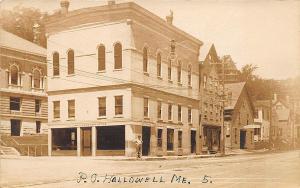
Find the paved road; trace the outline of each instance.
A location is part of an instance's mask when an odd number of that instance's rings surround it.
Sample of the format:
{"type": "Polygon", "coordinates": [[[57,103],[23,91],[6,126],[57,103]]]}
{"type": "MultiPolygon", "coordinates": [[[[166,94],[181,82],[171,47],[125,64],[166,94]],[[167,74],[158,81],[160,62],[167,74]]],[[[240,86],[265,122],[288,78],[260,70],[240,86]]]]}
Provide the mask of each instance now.
{"type": "Polygon", "coordinates": [[[218,187],[239,188],[275,188],[279,187],[290,188],[300,188],[300,151],[291,151],[283,153],[268,153],[260,154],[242,155],[219,158],[192,159],[160,161],[120,161],[100,160],[100,158],[53,157],[35,158],[31,158],[23,157],[15,159],[1,159],[0,183],[0,187],[49,187],[53,188],[72,187],[106,187],[110,188],[121,187],[129,188],[136,187],[198,187],[216,188],[218,187]],[[80,184],[76,182],[80,180],[80,184]]]}

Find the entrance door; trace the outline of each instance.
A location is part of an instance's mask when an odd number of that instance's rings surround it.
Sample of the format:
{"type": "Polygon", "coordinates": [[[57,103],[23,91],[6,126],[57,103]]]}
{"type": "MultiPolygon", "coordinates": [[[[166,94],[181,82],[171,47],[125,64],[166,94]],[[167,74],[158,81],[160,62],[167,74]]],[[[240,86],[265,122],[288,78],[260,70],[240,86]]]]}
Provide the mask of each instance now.
{"type": "Polygon", "coordinates": [[[195,153],[196,151],[196,131],[195,130],[191,130],[191,153],[195,153]]]}
{"type": "Polygon", "coordinates": [[[142,129],[142,142],[143,140],[142,147],[142,155],[145,156],[149,155],[150,145],[150,139],[151,131],[151,127],[143,126],[142,129]]]}
{"type": "Polygon", "coordinates": [[[11,119],[11,136],[20,136],[21,128],[21,122],[22,121],[18,120],[11,119]]]}
{"type": "Polygon", "coordinates": [[[85,156],[90,156],[91,154],[92,147],[91,146],[92,142],[91,144],[91,128],[81,128],[81,138],[82,136],[81,140],[82,148],[81,146],[82,150],[82,155],[85,156]]]}
{"type": "Polygon", "coordinates": [[[240,132],[240,149],[245,149],[246,137],[246,131],[242,130],[240,132]]]}

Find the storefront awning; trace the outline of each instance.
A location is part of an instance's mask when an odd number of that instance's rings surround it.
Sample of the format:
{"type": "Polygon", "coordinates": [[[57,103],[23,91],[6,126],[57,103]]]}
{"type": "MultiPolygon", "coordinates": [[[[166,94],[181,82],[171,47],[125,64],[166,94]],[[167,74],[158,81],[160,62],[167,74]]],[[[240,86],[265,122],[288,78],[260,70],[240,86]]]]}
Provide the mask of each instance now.
{"type": "Polygon", "coordinates": [[[247,125],[242,128],[247,129],[261,128],[260,125],[252,124],[248,125],[247,125]]]}

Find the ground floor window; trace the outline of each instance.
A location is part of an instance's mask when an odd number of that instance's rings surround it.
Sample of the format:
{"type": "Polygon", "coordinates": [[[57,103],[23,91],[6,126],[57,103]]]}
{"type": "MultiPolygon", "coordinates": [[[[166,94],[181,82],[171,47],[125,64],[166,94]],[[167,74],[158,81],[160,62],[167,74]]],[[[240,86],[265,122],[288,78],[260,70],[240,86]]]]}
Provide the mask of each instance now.
{"type": "Polygon", "coordinates": [[[182,131],[178,131],[178,148],[182,148],[182,131]]]}
{"type": "Polygon", "coordinates": [[[167,129],[167,149],[168,151],[172,151],[174,148],[174,129],[167,129]]]}
{"type": "Polygon", "coordinates": [[[40,133],[41,127],[41,122],[40,121],[36,121],[36,133],[40,133]]]}
{"type": "Polygon", "coordinates": [[[157,147],[161,148],[162,146],[162,135],[163,129],[158,129],[157,138],[157,147]]]}
{"type": "MultiPolygon", "coordinates": [[[[219,150],[220,148],[220,140],[221,128],[216,126],[212,126],[206,125],[204,126],[203,127],[203,138],[204,143],[203,145],[207,147],[208,150],[219,150]]],[[[191,142],[192,146],[194,143],[194,147],[195,147],[196,143],[196,131],[192,131],[191,134],[191,142]]],[[[195,148],[193,148],[192,150],[195,150],[195,148]]]]}
{"type": "Polygon", "coordinates": [[[11,119],[11,136],[20,136],[21,130],[21,120],[11,119]]]}
{"type": "Polygon", "coordinates": [[[100,150],[125,150],[125,126],[123,125],[119,125],[121,126],[105,126],[97,127],[97,149],[100,150]]]}
{"type": "Polygon", "coordinates": [[[55,129],[52,129],[52,144],[53,150],[76,150],[77,148],[77,132],[76,128],[59,128],[55,129]]]}

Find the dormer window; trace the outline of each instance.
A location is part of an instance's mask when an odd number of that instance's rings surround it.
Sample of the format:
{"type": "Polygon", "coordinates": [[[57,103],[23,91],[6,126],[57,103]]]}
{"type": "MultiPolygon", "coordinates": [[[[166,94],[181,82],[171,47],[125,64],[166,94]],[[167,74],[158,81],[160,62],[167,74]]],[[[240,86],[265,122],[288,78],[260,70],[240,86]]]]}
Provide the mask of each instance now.
{"type": "Polygon", "coordinates": [[[122,45],[120,43],[116,43],[114,46],[114,69],[122,69],[122,45]]]}
{"type": "Polygon", "coordinates": [[[68,74],[71,75],[69,74],[74,74],[74,50],[70,49],[67,54],[68,58],[68,74]]]}

